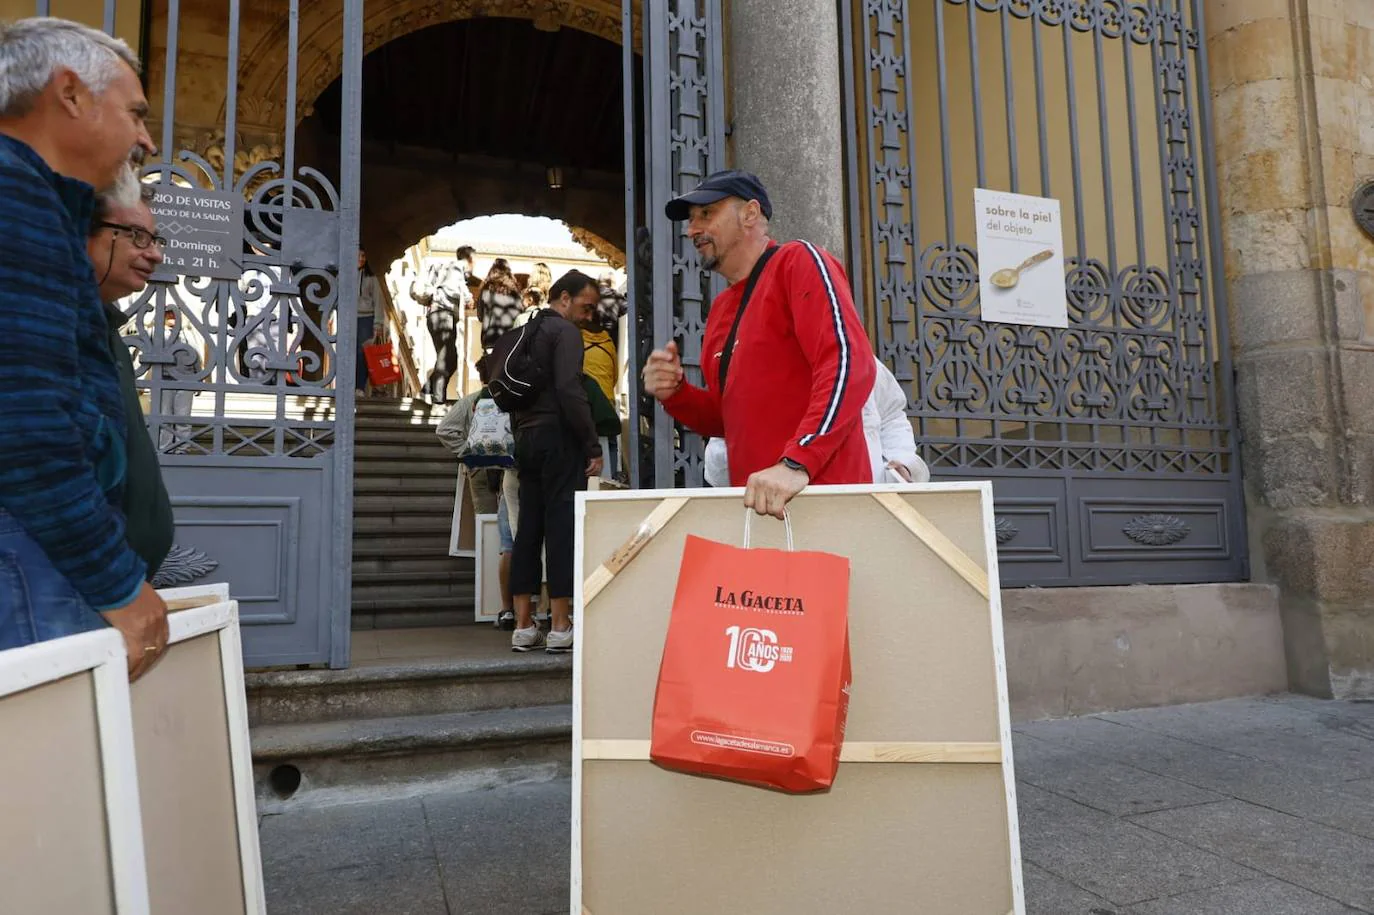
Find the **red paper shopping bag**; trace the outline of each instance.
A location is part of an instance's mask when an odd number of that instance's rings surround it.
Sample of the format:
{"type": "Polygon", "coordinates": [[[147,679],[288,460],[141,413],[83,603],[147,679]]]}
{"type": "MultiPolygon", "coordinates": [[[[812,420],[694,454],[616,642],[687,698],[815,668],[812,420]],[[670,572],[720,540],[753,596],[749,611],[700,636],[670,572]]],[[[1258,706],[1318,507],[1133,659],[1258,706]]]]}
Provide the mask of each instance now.
{"type": "Polygon", "coordinates": [[[383,385],[395,383],[401,379],[401,372],[396,362],[394,350],[390,343],[364,345],[363,349],[369,377],[374,385],[383,385]]]}
{"type": "Polygon", "coordinates": [[[850,567],[848,558],[825,553],[741,548],[688,535],[684,549],[655,698],[650,759],[667,768],[799,792],[829,788],[836,773],[845,724],[851,676],[847,624],[850,567]]]}

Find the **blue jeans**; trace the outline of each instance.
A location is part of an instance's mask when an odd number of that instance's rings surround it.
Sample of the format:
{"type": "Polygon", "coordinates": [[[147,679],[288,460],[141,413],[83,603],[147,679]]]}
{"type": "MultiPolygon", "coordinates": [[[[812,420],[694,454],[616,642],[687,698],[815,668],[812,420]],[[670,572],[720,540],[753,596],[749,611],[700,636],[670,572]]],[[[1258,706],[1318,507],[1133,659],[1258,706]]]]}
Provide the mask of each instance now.
{"type": "Polygon", "coordinates": [[[360,316],[357,320],[356,358],[355,373],[355,390],[365,390],[369,379],[369,374],[363,347],[372,341],[376,319],[372,316],[360,316]]]}
{"type": "Polygon", "coordinates": [[[509,508],[504,493],[499,493],[498,498],[498,531],[500,542],[500,553],[512,553],[514,545],[514,537],[511,530],[509,518],[509,508]]]}
{"type": "Polygon", "coordinates": [[[109,625],[70,584],[63,574],[53,567],[43,550],[11,515],[0,508],[0,650],[17,647],[82,632],[105,628],[109,625]]]}

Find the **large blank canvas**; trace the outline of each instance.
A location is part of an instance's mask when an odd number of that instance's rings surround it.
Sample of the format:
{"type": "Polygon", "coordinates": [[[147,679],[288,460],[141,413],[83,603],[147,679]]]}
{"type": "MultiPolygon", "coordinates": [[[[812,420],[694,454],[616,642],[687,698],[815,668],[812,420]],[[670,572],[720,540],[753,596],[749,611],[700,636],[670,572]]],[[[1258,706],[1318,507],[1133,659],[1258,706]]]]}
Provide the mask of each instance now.
{"type": "MultiPolygon", "coordinates": [[[[573,906],[587,913],[920,913],[924,915],[1001,915],[1023,911],[989,487],[984,484],[929,484],[922,486],[835,487],[805,492],[791,503],[796,548],[837,553],[851,559],[850,634],[854,676],[845,748],[916,744],[942,759],[940,747],[992,747],[991,762],[842,762],[832,791],[800,797],[660,770],[645,758],[598,758],[594,746],[642,747],[650,738],[653,697],[685,537],[689,533],[732,544],[742,540],[744,514],[738,491],[668,491],[587,495],[579,498],[579,584],[631,540],[665,499],[688,500],[585,607],[578,601],[579,648],[575,663],[573,906]],[[872,496],[898,493],[984,577],[985,597],[872,496]]],[[[753,546],[782,547],[782,524],[765,519],[753,523],[753,546]]]]}
{"type": "Polygon", "coordinates": [[[0,759],[0,890],[0,909],[8,913],[79,913],[93,915],[115,912],[112,868],[109,851],[94,676],[89,670],[0,699],[0,734],[5,734],[0,759]]]}

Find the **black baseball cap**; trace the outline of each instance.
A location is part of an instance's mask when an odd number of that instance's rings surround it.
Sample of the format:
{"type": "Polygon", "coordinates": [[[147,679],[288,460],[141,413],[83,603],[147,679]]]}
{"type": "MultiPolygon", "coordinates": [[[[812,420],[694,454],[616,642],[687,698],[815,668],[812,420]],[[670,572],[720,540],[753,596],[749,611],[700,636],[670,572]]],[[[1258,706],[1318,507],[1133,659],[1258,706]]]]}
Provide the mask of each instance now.
{"type": "Polygon", "coordinates": [[[730,197],[737,197],[746,200],[757,200],[765,218],[771,218],[772,208],[766,190],[758,177],[748,172],[730,169],[716,172],[707,177],[691,191],[669,201],[665,206],[665,213],[670,220],[681,221],[688,219],[690,206],[708,204],[730,197]]]}

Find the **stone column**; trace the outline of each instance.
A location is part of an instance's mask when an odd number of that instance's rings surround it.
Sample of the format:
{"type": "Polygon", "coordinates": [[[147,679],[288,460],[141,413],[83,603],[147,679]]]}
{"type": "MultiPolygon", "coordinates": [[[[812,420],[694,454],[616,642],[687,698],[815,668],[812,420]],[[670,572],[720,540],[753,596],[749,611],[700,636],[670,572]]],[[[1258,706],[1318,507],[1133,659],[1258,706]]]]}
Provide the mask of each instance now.
{"type": "Polygon", "coordinates": [[[834,0],[732,0],[728,5],[728,89],[733,112],[732,165],[758,174],[768,190],[774,207],[773,236],[781,240],[805,238],[842,257],[845,250],[844,169],[838,11],[834,0]]]}
{"type": "Polygon", "coordinates": [[[1359,176],[1374,176],[1374,103],[1367,74],[1374,73],[1374,3],[1358,0],[1206,0],[1218,170],[1247,496],[1256,575],[1280,584],[1290,683],[1305,692],[1342,697],[1374,697],[1374,363],[1374,245],[1356,226],[1347,203],[1359,176]]]}

